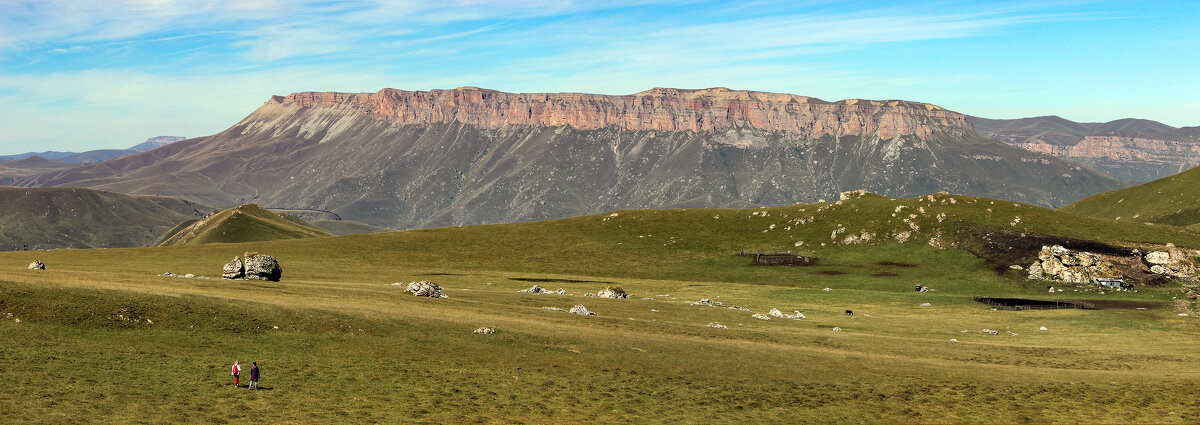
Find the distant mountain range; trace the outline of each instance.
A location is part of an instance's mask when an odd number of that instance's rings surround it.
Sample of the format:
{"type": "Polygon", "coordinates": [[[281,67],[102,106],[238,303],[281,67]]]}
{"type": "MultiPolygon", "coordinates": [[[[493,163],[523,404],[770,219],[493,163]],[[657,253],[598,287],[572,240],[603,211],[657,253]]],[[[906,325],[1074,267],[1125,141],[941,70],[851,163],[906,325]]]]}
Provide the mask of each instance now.
{"type": "Polygon", "coordinates": [[[36,156],[50,160],[75,164],[100,162],[127,155],[157,148],[187,138],[176,136],[159,136],[150,138],[143,142],[126,149],[105,149],[82,152],[62,152],[56,151],[32,152],[10,155],[0,155],[0,161],[17,160],[36,156]]]}
{"type": "Polygon", "coordinates": [[[1124,119],[1101,123],[1080,123],[1053,116],[1007,120],[997,120],[974,117],[968,117],[975,130],[987,137],[1025,149],[1049,154],[1093,167],[1123,181],[1134,182],[1145,182],[1176,174],[1200,165],[1200,127],[1177,128],[1153,121],[1141,119],[1124,119]]]}
{"type": "Polygon", "coordinates": [[[82,186],[126,193],[170,195],[223,207],[253,202],[277,208],[327,210],[351,220],[394,229],[538,220],[630,208],[745,207],[791,204],[836,198],[839,192],[861,188],[891,196],[911,196],[944,191],[1056,206],[1123,185],[1106,174],[1047,155],[1013,147],[977,134],[967,116],[925,103],[852,99],[832,102],[796,95],[712,88],[699,90],[657,89],[624,96],[571,93],[509,93],[468,87],[450,90],[408,91],[385,89],[375,93],[302,93],[272,97],[262,107],[223,132],[100,163],[19,178],[17,184],[25,186],[82,186]]]}

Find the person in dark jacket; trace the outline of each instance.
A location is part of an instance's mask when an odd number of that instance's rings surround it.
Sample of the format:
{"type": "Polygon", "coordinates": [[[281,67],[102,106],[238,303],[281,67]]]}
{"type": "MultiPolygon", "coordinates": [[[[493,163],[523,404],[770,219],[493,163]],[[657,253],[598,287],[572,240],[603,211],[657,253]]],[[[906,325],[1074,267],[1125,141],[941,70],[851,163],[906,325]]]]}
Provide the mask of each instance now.
{"type": "Polygon", "coordinates": [[[258,389],[258,383],[260,375],[260,370],[256,362],[252,362],[252,366],[250,370],[250,380],[249,389],[258,389]]]}

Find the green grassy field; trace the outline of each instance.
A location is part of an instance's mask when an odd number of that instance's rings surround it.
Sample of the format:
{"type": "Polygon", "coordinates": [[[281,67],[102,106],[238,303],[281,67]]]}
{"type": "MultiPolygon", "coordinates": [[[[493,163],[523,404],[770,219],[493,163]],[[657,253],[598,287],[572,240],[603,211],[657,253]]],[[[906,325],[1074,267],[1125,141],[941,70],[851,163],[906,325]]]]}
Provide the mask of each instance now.
{"type": "Polygon", "coordinates": [[[154,246],[166,246],[197,245],[213,243],[227,243],[306,238],[334,236],[330,232],[309,223],[298,217],[288,214],[277,214],[254,204],[246,204],[217,212],[205,218],[183,221],[162,235],[154,246]]]}
{"type": "Polygon", "coordinates": [[[988,199],[940,195],[930,198],[896,200],[872,196],[835,203],[749,210],[630,211],[544,222],[439,229],[327,238],[159,248],[0,253],[0,380],[0,408],[12,422],[227,423],[264,418],[286,422],[413,423],[601,423],[864,422],[1116,422],[1189,423],[1200,421],[1196,363],[1200,360],[1200,327],[1186,302],[1180,285],[1143,288],[1137,293],[1064,292],[1054,295],[955,246],[972,242],[953,239],[966,227],[978,234],[1043,233],[1145,247],[1169,242],[1188,247],[1200,247],[1198,236],[1173,227],[1108,221],[988,199]],[[973,295],[1144,302],[1148,309],[997,311],[973,301],[973,295]],[[285,270],[281,282],[158,277],[165,271],[216,276],[229,257],[252,250],[277,257],[285,270]],[[804,252],[820,258],[814,267],[764,267],[734,255],[742,248],[804,252]],[[262,392],[234,389],[227,369],[234,360],[263,365],[262,392]],[[429,279],[443,286],[448,299],[416,298],[390,283],[429,279]],[[773,308],[802,311],[808,319],[761,321],[750,316],[773,308]],[[627,300],[599,299],[583,295],[616,284],[635,294],[627,300]],[[585,317],[544,309],[584,304],[598,316],[585,317]],[[700,298],[710,298],[753,311],[691,305],[700,298]],[[532,295],[515,292],[536,284],[567,294],[532,295]],[[912,229],[906,218],[920,229],[901,245],[890,234],[912,229]],[[863,232],[876,235],[861,244],[832,243],[863,232]],[[46,262],[48,271],[23,269],[34,258],[46,262]],[[472,334],[480,326],[496,327],[495,335],[472,334]],[[935,235],[948,249],[937,249],[926,243],[935,235]],[[914,283],[933,287],[934,292],[914,293],[914,283]]]}

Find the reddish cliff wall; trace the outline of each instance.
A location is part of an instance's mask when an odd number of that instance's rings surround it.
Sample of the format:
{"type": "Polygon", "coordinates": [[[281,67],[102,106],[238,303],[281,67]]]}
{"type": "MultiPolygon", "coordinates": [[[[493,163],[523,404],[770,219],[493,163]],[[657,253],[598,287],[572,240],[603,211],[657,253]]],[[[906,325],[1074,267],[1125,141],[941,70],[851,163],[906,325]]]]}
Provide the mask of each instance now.
{"type": "Polygon", "coordinates": [[[655,89],[631,95],[619,96],[572,93],[508,93],[470,87],[449,90],[409,91],[386,89],[373,93],[306,92],[274,97],[270,102],[299,107],[349,105],[376,118],[402,124],[415,124],[437,122],[460,122],[486,128],[498,128],[508,125],[568,125],[580,129],[594,129],[612,126],[633,130],[707,131],[746,127],[804,134],[814,138],[827,135],[877,136],[884,139],[910,134],[927,140],[935,133],[965,134],[972,131],[964,115],[929,104],[901,101],[845,100],[833,103],[807,97],[785,94],[732,90],[721,88],[695,90],[655,89]]]}

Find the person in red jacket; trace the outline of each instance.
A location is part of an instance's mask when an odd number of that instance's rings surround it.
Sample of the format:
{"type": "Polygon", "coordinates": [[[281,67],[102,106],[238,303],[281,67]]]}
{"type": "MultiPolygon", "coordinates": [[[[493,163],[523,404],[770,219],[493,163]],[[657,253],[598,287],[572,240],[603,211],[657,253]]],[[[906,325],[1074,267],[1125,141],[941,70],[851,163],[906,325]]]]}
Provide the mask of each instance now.
{"type": "Polygon", "coordinates": [[[237,361],[235,361],[232,367],[232,373],[231,373],[234,378],[234,387],[239,387],[240,367],[237,361]]]}

